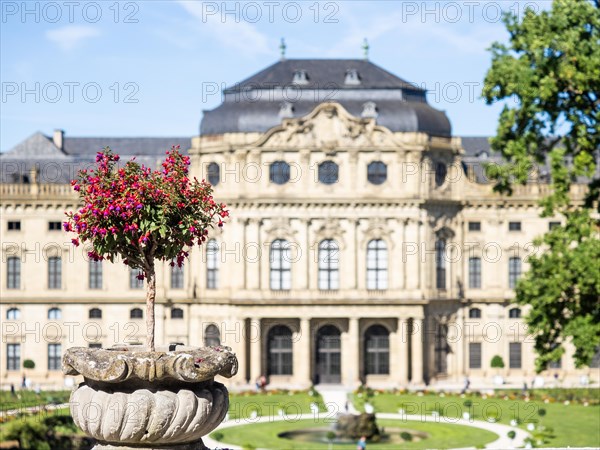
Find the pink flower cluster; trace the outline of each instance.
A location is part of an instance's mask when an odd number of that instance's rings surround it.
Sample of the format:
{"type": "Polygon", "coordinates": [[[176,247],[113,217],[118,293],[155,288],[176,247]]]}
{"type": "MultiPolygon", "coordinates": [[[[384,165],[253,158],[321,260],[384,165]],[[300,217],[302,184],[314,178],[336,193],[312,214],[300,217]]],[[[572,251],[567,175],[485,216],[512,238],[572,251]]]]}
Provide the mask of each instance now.
{"type": "Polygon", "coordinates": [[[130,160],[123,167],[118,167],[119,155],[112,153],[108,148],[96,155],[97,169],[81,171],[78,179],[71,182],[74,190],[78,192],[82,206],[77,212],[68,212],[64,227],[65,231],[75,233],[79,236],[71,240],[76,247],[81,242],[90,242],[94,248],[89,253],[90,258],[113,260],[116,255],[122,256],[125,263],[137,268],[144,268],[140,262],[156,259],[169,260],[181,266],[190,253],[183,248],[206,242],[209,228],[223,225],[223,219],[229,216],[226,205],[214,202],[211,184],[196,179],[190,180],[188,173],[190,158],[181,154],[178,147],[173,147],[162,164],[162,170],[153,170],[130,160]]]}

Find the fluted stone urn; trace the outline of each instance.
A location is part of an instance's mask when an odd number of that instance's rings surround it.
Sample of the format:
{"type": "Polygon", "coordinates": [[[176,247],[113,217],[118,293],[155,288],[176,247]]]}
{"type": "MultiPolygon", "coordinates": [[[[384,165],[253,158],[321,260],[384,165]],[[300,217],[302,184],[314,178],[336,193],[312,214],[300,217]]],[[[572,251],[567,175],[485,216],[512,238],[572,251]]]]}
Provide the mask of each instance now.
{"type": "Polygon", "coordinates": [[[63,356],[63,372],[68,375],[83,375],[84,381],[71,393],[70,410],[75,424],[89,436],[98,441],[93,450],[130,450],[137,449],[202,450],[206,448],[201,438],[216,428],[225,417],[229,406],[228,392],[224,385],[213,380],[217,374],[229,378],[237,373],[237,357],[226,347],[210,347],[198,348],[179,345],[172,345],[165,348],[157,347],[155,352],[147,352],[143,346],[116,346],[106,349],[76,347],[68,349],[63,356]]]}

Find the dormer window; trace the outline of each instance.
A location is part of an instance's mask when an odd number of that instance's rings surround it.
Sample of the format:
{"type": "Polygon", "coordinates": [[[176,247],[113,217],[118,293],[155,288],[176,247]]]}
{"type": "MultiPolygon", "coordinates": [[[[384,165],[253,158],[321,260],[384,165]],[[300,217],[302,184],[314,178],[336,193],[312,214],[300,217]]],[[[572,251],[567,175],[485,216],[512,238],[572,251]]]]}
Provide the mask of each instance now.
{"type": "Polygon", "coordinates": [[[370,101],[363,104],[363,109],[361,115],[362,118],[377,118],[378,114],[376,103],[370,101]]]}
{"type": "Polygon", "coordinates": [[[293,83],[300,84],[308,84],[309,79],[308,76],[307,72],[304,70],[297,70],[294,72],[293,79],[293,83]]]}
{"type": "Polygon", "coordinates": [[[288,102],[285,102],[280,105],[279,116],[281,118],[293,118],[294,114],[293,112],[294,110],[292,103],[288,102]]]}
{"type": "Polygon", "coordinates": [[[345,84],[348,85],[360,85],[361,83],[359,75],[357,70],[355,69],[350,69],[346,71],[345,78],[345,84]]]}

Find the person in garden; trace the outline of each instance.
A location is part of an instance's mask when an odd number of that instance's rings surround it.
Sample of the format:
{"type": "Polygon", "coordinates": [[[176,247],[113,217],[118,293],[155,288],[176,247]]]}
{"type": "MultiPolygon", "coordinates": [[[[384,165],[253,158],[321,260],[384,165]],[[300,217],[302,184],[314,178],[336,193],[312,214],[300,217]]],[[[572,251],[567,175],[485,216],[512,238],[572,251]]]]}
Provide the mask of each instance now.
{"type": "Polygon", "coordinates": [[[359,450],[366,450],[366,436],[361,436],[361,437],[357,443],[357,445],[356,449],[359,450]]]}

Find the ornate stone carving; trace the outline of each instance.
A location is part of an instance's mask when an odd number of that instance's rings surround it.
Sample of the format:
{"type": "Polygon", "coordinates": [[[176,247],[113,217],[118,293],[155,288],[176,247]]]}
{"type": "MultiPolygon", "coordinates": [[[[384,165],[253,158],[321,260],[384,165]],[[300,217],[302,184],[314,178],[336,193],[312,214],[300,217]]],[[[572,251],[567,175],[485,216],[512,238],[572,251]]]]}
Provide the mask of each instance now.
{"type": "Polygon", "coordinates": [[[389,129],[376,125],[376,119],[372,117],[364,118],[357,118],[346,111],[340,104],[332,102],[320,103],[310,114],[300,118],[284,119],[282,124],[271,129],[255,144],[256,147],[269,148],[296,147],[315,148],[325,148],[331,151],[338,148],[373,146],[379,146],[400,147],[398,143],[389,129]]]}
{"type": "Polygon", "coordinates": [[[143,346],[118,346],[108,349],[94,349],[78,347],[68,349],[63,357],[63,372],[68,375],[83,375],[85,381],[71,394],[70,409],[75,424],[99,443],[92,450],[160,449],[165,450],[206,450],[201,438],[212,431],[224,418],[228,409],[228,392],[224,385],[213,381],[216,374],[230,378],[237,372],[237,359],[228,347],[212,347],[198,348],[174,345],[165,348],[158,347],[155,352],[147,352],[143,346]]]}
{"type": "Polygon", "coordinates": [[[346,246],[343,236],[345,232],[338,219],[332,219],[322,224],[315,232],[315,238],[317,243],[325,239],[332,239],[338,243],[343,250],[346,246]]]}
{"type": "Polygon", "coordinates": [[[71,395],[70,405],[71,414],[76,425],[87,434],[102,443],[112,443],[140,445],[176,445],[200,441],[203,435],[210,433],[223,419],[228,409],[228,391],[222,384],[216,382],[206,387],[199,387],[193,384],[187,389],[153,391],[148,389],[138,389],[131,392],[115,392],[103,390],[84,384],[71,395]]]}
{"type": "Polygon", "coordinates": [[[106,383],[116,383],[128,380],[153,382],[157,380],[167,380],[190,382],[200,382],[213,379],[216,374],[229,378],[237,372],[237,359],[228,347],[208,347],[198,348],[178,346],[176,351],[161,351],[159,346],[156,353],[137,350],[132,346],[116,346],[109,349],[94,349],[82,347],[69,348],[63,356],[63,372],[68,375],[83,375],[86,379],[106,383]]]}

